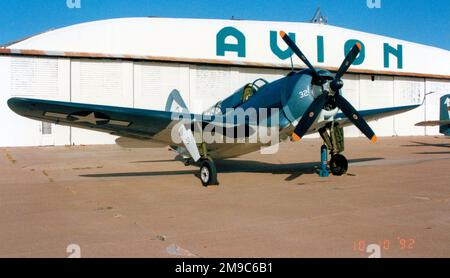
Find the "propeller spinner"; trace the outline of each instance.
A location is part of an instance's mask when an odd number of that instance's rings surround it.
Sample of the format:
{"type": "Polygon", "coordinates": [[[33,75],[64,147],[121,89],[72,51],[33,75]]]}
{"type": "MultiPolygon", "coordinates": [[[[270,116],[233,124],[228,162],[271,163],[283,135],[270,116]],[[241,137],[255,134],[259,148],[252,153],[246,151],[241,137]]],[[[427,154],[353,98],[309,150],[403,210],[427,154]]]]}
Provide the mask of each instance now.
{"type": "Polygon", "coordinates": [[[295,141],[300,141],[315,121],[326,104],[333,101],[336,105],[360,131],[374,143],[377,141],[376,135],[356,109],[341,95],[340,92],[344,85],[342,78],[356,59],[361,50],[361,43],[356,43],[345,58],[334,78],[332,81],[327,81],[321,76],[298,47],[284,31],[280,31],[280,35],[293,52],[305,63],[312,72],[313,76],[313,83],[322,87],[322,94],[316,98],[303,115],[292,136],[295,141]],[[330,92],[324,90],[323,85],[328,82],[329,82],[330,92]]]}

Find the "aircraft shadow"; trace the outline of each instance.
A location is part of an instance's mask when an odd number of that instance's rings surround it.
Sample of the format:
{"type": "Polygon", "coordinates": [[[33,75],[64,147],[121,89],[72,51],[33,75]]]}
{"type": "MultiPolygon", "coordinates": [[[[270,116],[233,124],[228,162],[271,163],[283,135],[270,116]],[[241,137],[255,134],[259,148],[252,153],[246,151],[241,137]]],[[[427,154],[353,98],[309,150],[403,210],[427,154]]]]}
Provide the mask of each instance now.
{"type": "Polygon", "coordinates": [[[431,155],[447,154],[450,154],[450,151],[444,151],[442,152],[416,152],[416,154],[431,155]]]}
{"type": "Polygon", "coordinates": [[[450,148],[450,143],[436,144],[430,143],[426,143],[422,142],[412,141],[411,143],[415,144],[413,145],[402,145],[402,147],[437,147],[450,148]]]}
{"type": "Polygon", "coordinates": [[[142,161],[138,161],[130,162],[131,164],[135,164],[152,163],[158,163],[173,162],[178,161],[174,159],[170,159],[168,160],[156,160],[142,161]]]}
{"type": "Polygon", "coordinates": [[[195,174],[199,171],[193,170],[184,170],[182,171],[166,171],[144,172],[140,172],[118,173],[113,173],[97,174],[79,175],[80,177],[95,178],[99,178],[116,177],[120,178],[121,177],[136,177],[157,176],[169,176],[184,175],[195,174]]]}
{"type": "Polygon", "coordinates": [[[153,163],[161,163],[170,162],[174,162],[178,161],[179,162],[183,162],[184,160],[182,156],[178,155],[175,158],[166,160],[153,160],[143,161],[139,161],[129,162],[132,164],[136,164],[153,163]]]}
{"type": "MultiPolygon", "coordinates": [[[[219,174],[222,173],[271,173],[277,175],[283,174],[284,175],[290,175],[284,180],[291,181],[305,174],[314,174],[318,173],[319,163],[317,162],[294,163],[286,164],[275,164],[257,161],[245,160],[225,160],[223,161],[218,161],[216,164],[219,174]]],[[[144,177],[165,176],[194,175],[198,178],[198,170],[182,170],[180,171],[164,171],[142,172],[116,173],[90,174],[84,175],[80,175],[80,177],[92,178],[131,177],[144,177]]],[[[382,160],[385,158],[364,158],[360,159],[349,160],[349,163],[369,162],[372,161],[382,160]]]]}

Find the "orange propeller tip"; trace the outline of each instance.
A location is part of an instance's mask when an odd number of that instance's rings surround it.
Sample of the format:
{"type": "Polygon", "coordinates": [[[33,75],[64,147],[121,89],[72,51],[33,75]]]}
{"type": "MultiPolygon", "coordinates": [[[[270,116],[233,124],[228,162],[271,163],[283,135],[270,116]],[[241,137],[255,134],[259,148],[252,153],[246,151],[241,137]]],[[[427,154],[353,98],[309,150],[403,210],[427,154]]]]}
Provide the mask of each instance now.
{"type": "Polygon", "coordinates": [[[302,138],[296,134],[294,133],[293,132],[292,137],[295,142],[297,142],[301,141],[302,138]]]}
{"type": "Polygon", "coordinates": [[[361,43],[357,42],[356,45],[359,49],[360,51],[362,48],[362,47],[361,43]]]}
{"type": "Polygon", "coordinates": [[[378,139],[377,136],[373,136],[371,140],[373,143],[376,143],[378,139]]]}
{"type": "Polygon", "coordinates": [[[281,37],[285,37],[286,35],[287,34],[283,31],[280,31],[279,33],[281,37]]]}

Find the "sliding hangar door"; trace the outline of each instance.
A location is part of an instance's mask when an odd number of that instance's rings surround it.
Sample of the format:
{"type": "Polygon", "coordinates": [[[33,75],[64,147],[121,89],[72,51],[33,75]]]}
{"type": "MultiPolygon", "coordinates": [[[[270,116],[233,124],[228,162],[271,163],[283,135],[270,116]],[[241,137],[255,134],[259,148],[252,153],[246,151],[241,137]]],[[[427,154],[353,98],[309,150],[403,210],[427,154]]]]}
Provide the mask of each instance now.
{"type": "MultiPolygon", "coordinates": [[[[0,147],[26,146],[109,144],[114,143],[115,137],[105,134],[73,128],[57,126],[26,119],[16,115],[8,108],[6,102],[11,97],[25,97],[147,109],[164,110],[168,96],[173,89],[177,89],[193,113],[201,113],[245,84],[259,78],[264,78],[270,82],[280,78],[289,71],[284,70],[248,68],[228,66],[198,65],[188,64],[115,60],[13,56],[0,56],[0,117],[2,132],[0,139],[0,147]]],[[[408,113],[370,123],[379,136],[439,135],[438,128],[424,128],[414,127],[415,123],[425,120],[434,120],[439,118],[439,98],[450,91],[450,82],[445,80],[405,77],[362,75],[364,74],[347,74],[344,79],[345,83],[344,92],[347,99],[358,109],[368,109],[415,104],[420,102],[426,93],[435,92],[428,96],[424,106],[408,113]]],[[[361,136],[360,132],[355,127],[350,127],[346,130],[347,136],[361,136]]]]}
{"type": "Polygon", "coordinates": [[[14,57],[0,56],[0,126],[2,130],[0,138],[0,146],[6,147],[58,145],[70,144],[70,129],[45,123],[30,120],[26,118],[18,116],[9,109],[7,105],[7,100],[11,97],[41,98],[51,100],[70,101],[70,59],[46,58],[14,57]]]}

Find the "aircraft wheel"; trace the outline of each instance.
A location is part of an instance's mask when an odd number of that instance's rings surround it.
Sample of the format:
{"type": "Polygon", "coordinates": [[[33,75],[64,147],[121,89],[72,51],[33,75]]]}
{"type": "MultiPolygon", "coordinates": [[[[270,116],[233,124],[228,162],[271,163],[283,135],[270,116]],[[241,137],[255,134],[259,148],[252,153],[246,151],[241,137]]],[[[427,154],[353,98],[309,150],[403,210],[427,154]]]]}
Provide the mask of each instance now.
{"type": "Polygon", "coordinates": [[[341,176],[347,173],[348,169],[348,162],[346,158],[342,155],[338,154],[332,157],[329,164],[330,168],[331,171],[334,176],[341,176]]]}
{"type": "Polygon", "coordinates": [[[218,185],[217,176],[217,171],[215,166],[213,162],[209,160],[205,160],[201,162],[200,173],[200,178],[202,182],[203,186],[208,187],[206,186],[213,185],[218,185]]]}

